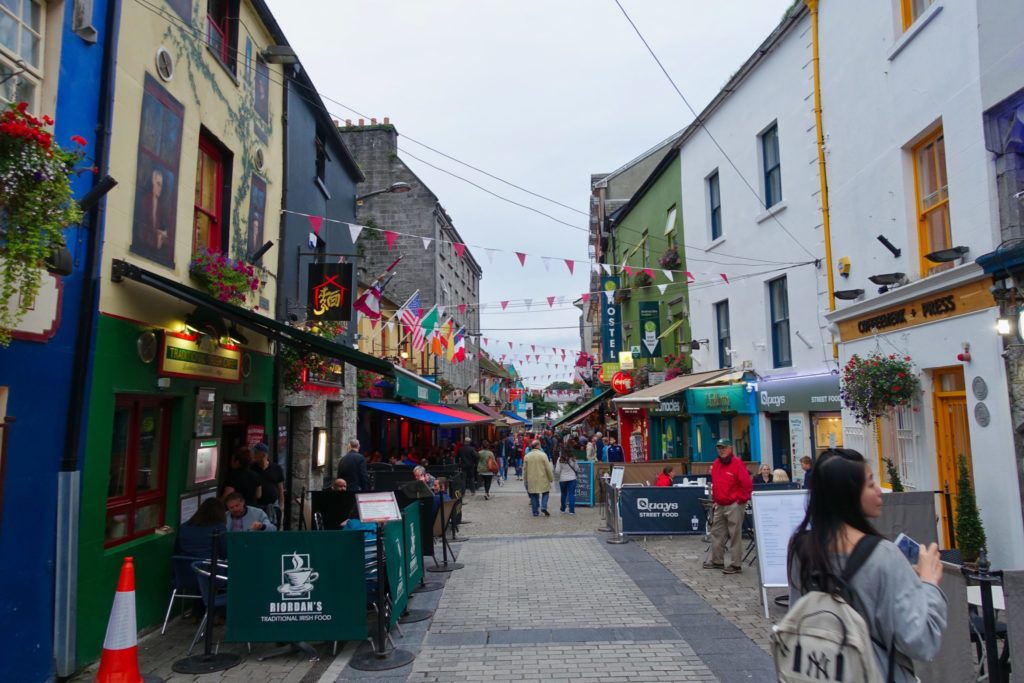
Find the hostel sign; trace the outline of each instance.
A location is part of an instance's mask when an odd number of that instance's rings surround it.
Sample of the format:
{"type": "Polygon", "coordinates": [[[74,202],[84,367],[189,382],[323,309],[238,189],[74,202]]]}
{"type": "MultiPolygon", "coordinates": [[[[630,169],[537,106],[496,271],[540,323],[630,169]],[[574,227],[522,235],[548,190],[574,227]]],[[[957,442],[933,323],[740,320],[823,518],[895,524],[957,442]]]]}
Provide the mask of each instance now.
{"type": "Polygon", "coordinates": [[[614,293],[619,289],[619,278],[615,276],[601,276],[601,335],[602,361],[608,363],[619,363],[619,353],[622,349],[621,330],[621,306],[614,301],[614,293]]]}

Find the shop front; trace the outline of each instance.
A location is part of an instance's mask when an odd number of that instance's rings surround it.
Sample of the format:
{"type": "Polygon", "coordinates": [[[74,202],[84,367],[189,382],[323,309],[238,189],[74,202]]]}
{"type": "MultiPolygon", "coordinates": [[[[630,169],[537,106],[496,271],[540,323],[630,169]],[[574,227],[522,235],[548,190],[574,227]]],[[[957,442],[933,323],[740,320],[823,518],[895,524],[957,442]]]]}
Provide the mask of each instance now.
{"type": "Polygon", "coordinates": [[[772,469],[783,468],[799,481],[803,475],[799,463],[802,457],[809,456],[813,459],[829,448],[843,447],[843,437],[839,375],[831,373],[820,373],[786,377],[764,378],[757,383],[756,396],[762,417],[761,426],[766,435],[762,461],[771,465],[772,469]]]}
{"type": "Polygon", "coordinates": [[[686,404],[690,419],[690,448],[693,462],[711,462],[716,456],[716,442],[723,437],[732,441],[734,452],[744,460],[761,459],[761,440],[753,384],[746,382],[692,388],[686,391],[686,404]]]}
{"type": "MultiPolygon", "coordinates": [[[[891,460],[907,490],[951,491],[955,508],[958,462],[962,456],[971,474],[984,528],[989,539],[989,556],[995,567],[1024,567],[1024,528],[1022,524],[1018,470],[1015,453],[1002,341],[996,329],[999,312],[990,290],[991,282],[976,264],[969,263],[908,284],[880,299],[860,302],[826,316],[838,329],[841,364],[846,365],[854,354],[863,359],[875,353],[908,358],[918,372],[920,392],[910,405],[896,407],[869,425],[858,424],[850,412],[843,410],[844,446],[863,452],[883,486],[889,485],[884,460],[891,460]]],[[[939,507],[941,537],[948,543],[951,524],[943,505],[939,507]]]]}
{"type": "Polygon", "coordinates": [[[590,428],[583,431],[590,433],[601,431],[605,431],[604,424],[600,418],[603,406],[615,394],[609,389],[602,391],[595,390],[595,394],[578,406],[554,422],[552,426],[554,429],[571,427],[577,425],[585,425],[590,428]]]}
{"type": "Polygon", "coordinates": [[[688,452],[685,426],[688,415],[685,409],[684,392],[721,377],[728,370],[716,370],[707,372],[683,375],[611,400],[617,410],[622,444],[627,462],[637,462],[687,457],[688,452]]]}

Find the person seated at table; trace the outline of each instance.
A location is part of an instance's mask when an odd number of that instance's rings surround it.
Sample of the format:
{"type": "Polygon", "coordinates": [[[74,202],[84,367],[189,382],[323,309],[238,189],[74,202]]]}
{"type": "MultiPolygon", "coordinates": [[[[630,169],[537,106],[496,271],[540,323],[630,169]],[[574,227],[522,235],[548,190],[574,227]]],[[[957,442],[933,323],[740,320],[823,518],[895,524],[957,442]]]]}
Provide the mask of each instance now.
{"type": "Polygon", "coordinates": [[[425,466],[419,465],[413,469],[414,478],[419,481],[425,484],[432,492],[437,493],[440,489],[437,479],[432,475],[427,472],[425,466]]]}
{"type": "Polygon", "coordinates": [[[774,483],[773,475],[770,464],[763,463],[760,468],[758,476],[754,480],[754,485],[765,484],[769,484],[774,483]]]}
{"type": "Polygon", "coordinates": [[[773,479],[773,483],[789,483],[790,481],[789,477],[785,470],[781,468],[777,468],[779,469],[775,469],[772,475],[773,479]]]}
{"type": "Polygon", "coordinates": [[[368,464],[373,463],[378,463],[382,462],[382,453],[378,450],[374,450],[367,459],[368,464]]]}
{"type": "Polygon", "coordinates": [[[414,467],[420,464],[416,458],[413,450],[409,449],[405,454],[399,464],[412,466],[414,467]]]}
{"type": "Polygon", "coordinates": [[[276,526],[272,523],[263,510],[257,507],[247,505],[243,496],[238,491],[227,495],[226,502],[228,512],[227,531],[277,531],[276,526]]]}
{"type": "Polygon", "coordinates": [[[666,465],[659,474],[655,482],[655,487],[671,487],[674,470],[674,466],[670,465],[666,465]]]}
{"type": "Polygon", "coordinates": [[[336,478],[332,483],[329,490],[339,492],[343,492],[347,491],[347,483],[345,479],[341,478],[336,478]]]}
{"type": "Polygon", "coordinates": [[[179,528],[175,541],[175,554],[199,558],[209,558],[211,553],[212,538],[215,533],[220,532],[218,555],[220,559],[225,559],[227,554],[226,531],[226,513],[224,505],[217,497],[211,497],[202,502],[196,512],[179,528]]]}

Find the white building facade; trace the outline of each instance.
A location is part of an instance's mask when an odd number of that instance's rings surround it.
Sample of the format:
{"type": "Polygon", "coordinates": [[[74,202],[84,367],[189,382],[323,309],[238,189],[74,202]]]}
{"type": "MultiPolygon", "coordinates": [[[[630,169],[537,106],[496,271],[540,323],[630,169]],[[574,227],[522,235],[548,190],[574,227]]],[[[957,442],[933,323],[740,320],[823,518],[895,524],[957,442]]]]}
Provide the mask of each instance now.
{"type": "MultiPolygon", "coordinates": [[[[950,1],[850,3],[827,0],[820,7],[820,64],[830,206],[832,261],[837,289],[851,297],[827,317],[839,343],[839,363],[875,352],[911,357],[920,372],[922,391],[915,403],[866,428],[844,413],[844,443],[865,453],[885,483],[883,458],[893,460],[907,489],[955,492],[958,457],[965,457],[970,467],[994,566],[1003,568],[1024,567],[1024,530],[1001,340],[994,330],[999,313],[989,288],[993,282],[973,260],[1001,244],[995,167],[985,141],[978,24],[1010,26],[1011,3],[995,3],[980,17],[977,3],[950,1]],[[848,276],[840,273],[839,259],[848,264],[848,276]]],[[[1003,69],[999,91],[1005,96],[1024,86],[1024,72],[1003,69]],[[1006,78],[1018,80],[1006,88],[1006,78]]],[[[943,511],[939,532],[948,542],[949,524],[943,511]]],[[[1021,42],[1018,22],[1014,41],[1021,42]]]]}
{"type": "Polygon", "coordinates": [[[842,445],[836,368],[823,314],[827,306],[820,188],[814,119],[810,20],[807,8],[797,4],[699,116],[707,130],[691,125],[684,133],[680,147],[686,270],[695,278],[689,289],[690,324],[696,348],[692,353],[694,373],[727,366],[748,372],[746,390],[756,394],[751,416],[692,415],[693,442],[702,454],[714,445],[708,437],[727,436],[750,445],[751,459],[789,469],[800,479],[799,459],[833,445],[842,445]]]}

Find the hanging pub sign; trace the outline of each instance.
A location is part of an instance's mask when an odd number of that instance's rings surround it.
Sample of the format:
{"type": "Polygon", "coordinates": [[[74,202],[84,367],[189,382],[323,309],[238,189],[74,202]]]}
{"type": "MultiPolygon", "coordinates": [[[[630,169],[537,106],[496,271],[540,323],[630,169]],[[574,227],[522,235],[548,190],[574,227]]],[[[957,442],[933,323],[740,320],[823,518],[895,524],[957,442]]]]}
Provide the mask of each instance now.
{"type": "Polygon", "coordinates": [[[640,349],[642,358],[656,358],[662,356],[660,338],[660,301],[640,301],[639,306],[639,317],[641,340],[640,349]]]}
{"type": "Polygon", "coordinates": [[[205,333],[187,334],[165,330],[162,336],[162,346],[158,370],[160,376],[179,377],[193,379],[209,379],[227,382],[241,382],[241,351],[237,346],[221,343],[214,337],[205,333]]]}
{"type": "Polygon", "coordinates": [[[353,273],[352,264],[342,263],[329,264],[311,263],[308,268],[308,279],[307,302],[311,318],[318,320],[350,321],[352,317],[352,307],[351,286],[353,273]]]}

